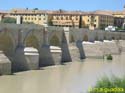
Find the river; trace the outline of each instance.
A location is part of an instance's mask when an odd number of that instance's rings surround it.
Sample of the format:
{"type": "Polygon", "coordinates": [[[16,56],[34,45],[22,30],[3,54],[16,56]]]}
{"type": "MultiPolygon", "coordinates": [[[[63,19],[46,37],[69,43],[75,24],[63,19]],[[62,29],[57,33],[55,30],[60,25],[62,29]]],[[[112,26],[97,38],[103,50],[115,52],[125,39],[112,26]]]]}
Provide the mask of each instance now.
{"type": "Polygon", "coordinates": [[[106,75],[110,77],[111,75],[115,75],[120,77],[125,75],[125,53],[120,54],[122,55],[114,55],[113,57],[113,61],[109,61],[101,59],[88,58],[84,60],[81,60],[81,62],[70,62],[63,65],[52,66],[41,68],[41,70],[34,70],[16,73],[13,74],[15,75],[10,75],[0,76],[0,93],[87,93],[88,88],[95,85],[97,80],[106,75]]]}

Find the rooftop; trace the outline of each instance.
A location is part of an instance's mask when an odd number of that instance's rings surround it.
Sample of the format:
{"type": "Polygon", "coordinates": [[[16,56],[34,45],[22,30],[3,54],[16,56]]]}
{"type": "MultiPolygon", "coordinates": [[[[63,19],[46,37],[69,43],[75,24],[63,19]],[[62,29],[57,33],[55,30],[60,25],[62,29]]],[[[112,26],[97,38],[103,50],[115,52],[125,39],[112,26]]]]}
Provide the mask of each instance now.
{"type": "Polygon", "coordinates": [[[68,15],[66,14],[71,15],[84,15],[88,14],[99,15],[107,15],[112,16],[114,14],[120,14],[125,15],[125,10],[121,11],[116,11],[102,10],[91,11],[87,12],[83,11],[70,11],[62,10],[62,9],[51,11],[53,10],[45,10],[31,9],[19,9],[15,8],[17,9],[12,9],[8,11],[0,10],[0,14],[4,14],[8,13],[13,14],[58,14],[56,15],[61,14],[68,15]]]}

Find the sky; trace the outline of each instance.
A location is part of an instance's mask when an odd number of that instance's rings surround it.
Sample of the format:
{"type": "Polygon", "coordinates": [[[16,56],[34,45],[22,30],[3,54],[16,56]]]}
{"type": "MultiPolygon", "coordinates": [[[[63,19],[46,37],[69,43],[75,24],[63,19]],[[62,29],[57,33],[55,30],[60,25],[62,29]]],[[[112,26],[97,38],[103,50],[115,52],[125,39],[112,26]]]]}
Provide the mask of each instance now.
{"type": "Polygon", "coordinates": [[[41,10],[56,10],[60,9],[67,10],[78,10],[87,11],[102,10],[123,10],[123,7],[125,3],[125,0],[0,0],[0,10],[7,10],[15,8],[28,8],[30,9],[37,8],[41,10]]]}

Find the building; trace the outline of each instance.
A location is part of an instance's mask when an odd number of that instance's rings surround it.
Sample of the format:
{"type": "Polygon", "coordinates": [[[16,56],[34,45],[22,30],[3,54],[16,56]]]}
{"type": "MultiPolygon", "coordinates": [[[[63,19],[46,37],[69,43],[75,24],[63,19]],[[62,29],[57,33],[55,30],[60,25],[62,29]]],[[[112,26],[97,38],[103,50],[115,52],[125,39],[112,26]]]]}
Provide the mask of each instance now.
{"type": "Polygon", "coordinates": [[[90,30],[93,26],[94,29],[103,29],[108,26],[113,26],[114,24],[114,19],[112,15],[113,14],[108,13],[108,11],[96,11],[92,12],[89,12],[85,14],[87,15],[82,15],[82,27],[85,28],[90,28],[90,30]]]}
{"type": "Polygon", "coordinates": [[[124,18],[118,17],[114,17],[114,26],[116,26],[120,28],[122,28],[124,22],[124,18]]]}
{"type": "Polygon", "coordinates": [[[0,23],[4,17],[8,16],[8,12],[6,11],[0,11],[0,23]]]}
{"type": "MultiPolygon", "coordinates": [[[[100,10],[88,12],[78,11],[69,11],[61,10],[61,9],[57,11],[44,10],[32,9],[12,9],[12,10],[5,12],[0,12],[0,21],[5,17],[11,17],[17,19],[21,18],[21,23],[26,24],[24,23],[33,24],[31,23],[36,24],[47,26],[46,25],[52,26],[67,27],[85,28],[94,29],[103,29],[108,26],[114,26],[121,27],[125,27],[125,9],[122,11],[108,11],[100,10]]],[[[20,23],[19,21],[18,23],[20,23]]]]}
{"type": "Polygon", "coordinates": [[[22,23],[30,23],[28,24],[32,23],[36,24],[43,25],[47,23],[47,20],[46,11],[40,10],[36,10],[22,9],[12,9],[11,11],[10,9],[9,16],[13,18],[18,18],[16,17],[21,16],[22,23]]]}
{"type": "Polygon", "coordinates": [[[122,28],[124,23],[125,23],[125,10],[121,11],[117,11],[113,13],[114,19],[114,25],[120,28],[122,28]]]}
{"type": "Polygon", "coordinates": [[[117,11],[113,12],[114,20],[114,25],[120,28],[125,28],[125,27],[122,26],[125,24],[125,5],[123,11],[117,11]]]}
{"type": "Polygon", "coordinates": [[[51,11],[53,12],[49,13],[50,18],[51,16],[50,20],[51,18],[51,23],[53,26],[66,27],[74,27],[78,28],[82,25],[80,25],[81,17],[80,19],[81,12],[77,11],[68,11],[61,10],[57,11],[51,11]]]}

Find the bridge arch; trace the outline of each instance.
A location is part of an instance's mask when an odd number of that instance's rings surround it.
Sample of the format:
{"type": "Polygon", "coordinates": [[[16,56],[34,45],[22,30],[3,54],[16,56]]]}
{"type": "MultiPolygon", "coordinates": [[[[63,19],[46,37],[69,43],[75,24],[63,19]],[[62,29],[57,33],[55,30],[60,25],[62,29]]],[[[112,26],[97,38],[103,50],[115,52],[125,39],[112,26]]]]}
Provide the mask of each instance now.
{"type": "Polygon", "coordinates": [[[25,46],[28,47],[33,47],[39,49],[39,44],[37,38],[33,35],[30,36],[25,39],[25,46]]]}
{"type": "Polygon", "coordinates": [[[0,51],[2,51],[6,54],[4,55],[11,56],[14,54],[15,44],[15,40],[13,35],[7,30],[2,30],[0,33],[0,51]]]}
{"type": "Polygon", "coordinates": [[[88,41],[88,35],[86,33],[83,38],[83,41],[88,41]]]}
{"type": "Polygon", "coordinates": [[[40,44],[38,43],[40,43],[38,38],[34,33],[34,31],[29,31],[25,37],[23,42],[25,47],[33,47],[39,50],[40,46],[40,44]]]}
{"type": "Polygon", "coordinates": [[[56,34],[52,36],[49,41],[49,44],[53,46],[60,46],[61,44],[61,43],[57,35],[56,34]]]}
{"type": "Polygon", "coordinates": [[[99,39],[97,34],[95,37],[95,41],[98,41],[99,39]]]}

